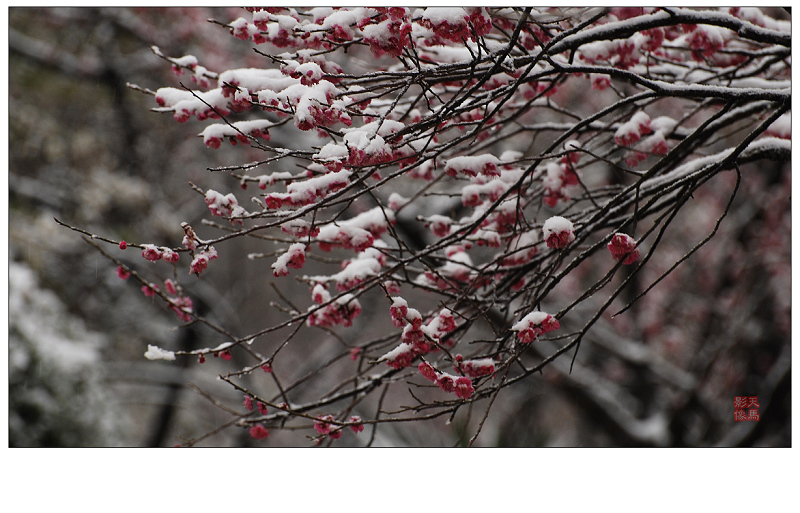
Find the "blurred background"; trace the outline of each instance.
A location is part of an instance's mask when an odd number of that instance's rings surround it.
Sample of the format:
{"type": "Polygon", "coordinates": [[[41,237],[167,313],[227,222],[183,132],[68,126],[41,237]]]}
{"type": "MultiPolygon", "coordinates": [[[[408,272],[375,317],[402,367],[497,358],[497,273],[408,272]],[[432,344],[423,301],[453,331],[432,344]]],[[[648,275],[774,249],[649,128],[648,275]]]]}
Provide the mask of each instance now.
{"type": "MultiPolygon", "coordinates": [[[[202,368],[189,361],[151,362],[141,357],[149,344],[171,348],[216,347],[221,341],[204,329],[178,329],[175,315],[114,274],[115,267],[75,233],[56,224],[53,218],[109,238],[176,246],[182,237],[181,221],[199,226],[208,209],[188,183],[230,191],[231,180],[206,168],[257,160],[254,150],[228,147],[215,151],[203,146],[198,122],[176,123],[169,114],[152,113],[153,98],[126,87],[128,82],[153,90],[164,86],[179,87],[180,79],[148,47],[158,45],[167,56],[196,55],[204,66],[215,71],[263,64],[249,44],[231,37],[225,29],[204,21],[212,17],[226,23],[243,15],[240,9],[171,8],[155,9],[52,8],[10,8],[9,13],[9,442],[11,446],[170,446],[213,430],[232,418],[204,395],[237,408],[242,396],[216,380],[212,361],[202,368]]],[[[604,318],[582,345],[580,357],[570,375],[568,357],[502,393],[479,440],[479,446],[791,446],[791,237],[790,164],[767,162],[743,167],[744,180],[737,201],[714,239],[614,322],[604,318]],[[758,396],[760,422],[733,422],[735,396],[758,396]]],[[[192,286],[198,312],[205,315],[213,302],[215,318],[222,323],[268,323],[265,303],[276,298],[262,269],[221,258],[214,272],[192,286]]],[[[731,191],[731,175],[720,175],[697,194],[673,225],[657,259],[639,277],[641,287],[654,280],[712,229],[731,191]]],[[[422,446],[457,445],[462,441],[459,426],[440,423],[385,428],[376,445],[422,446]]],[[[230,429],[207,439],[199,445],[222,446],[256,445],[243,429],[230,429]]],[[[559,286],[578,291],[592,273],[580,268],[559,286]]],[[[301,435],[274,439],[275,445],[308,445],[301,435]]],[[[116,256],[142,267],[138,250],[116,256]]],[[[347,434],[337,445],[364,444],[347,434]]]]}

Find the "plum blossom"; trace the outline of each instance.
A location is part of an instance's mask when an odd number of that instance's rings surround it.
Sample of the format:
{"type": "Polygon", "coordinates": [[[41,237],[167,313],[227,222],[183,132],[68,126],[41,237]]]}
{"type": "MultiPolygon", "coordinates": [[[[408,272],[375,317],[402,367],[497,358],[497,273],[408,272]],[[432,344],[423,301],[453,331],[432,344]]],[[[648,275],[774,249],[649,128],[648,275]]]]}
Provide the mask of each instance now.
{"type": "Polygon", "coordinates": [[[512,326],[511,330],[517,332],[518,339],[523,343],[530,343],[534,341],[537,336],[542,335],[560,328],[560,324],[557,319],[550,314],[539,311],[533,311],[512,326]]]}
{"type": "Polygon", "coordinates": [[[354,433],[358,434],[364,430],[364,426],[361,422],[362,420],[360,416],[351,416],[349,420],[350,423],[354,423],[349,427],[354,433]]]}
{"type": "Polygon", "coordinates": [[[123,280],[127,280],[131,275],[131,273],[129,272],[121,266],[117,266],[116,273],[119,278],[123,280]]]}
{"type": "Polygon", "coordinates": [[[250,428],[249,433],[252,438],[256,440],[260,440],[265,439],[269,437],[269,431],[261,424],[257,424],[250,428]]]}
{"type": "Polygon", "coordinates": [[[455,369],[469,377],[473,378],[477,378],[493,374],[495,371],[495,364],[494,360],[490,358],[486,358],[466,360],[459,354],[456,357],[455,369]]]}
{"type": "Polygon", "coordinates": [[[151,244],[145,244],[141,247],[143,247],[142,256],[147,260],[154,262],[161,260],[162,256],[161,250],[155,246],[151,244]]]}
{"type": "Polygon", "coordinates": [[[331,415],[325,415],[327,416],[318,417],[318,419],[314,421],[314,429],[321,435],[325,435],[330,433],[335,428],[330,422],[336,419],[331,415]]]}
{"type": "Polygon", "coordinates": [[[193,259],[190,265],[190,273],[198,275],[202,273],[208,266],[209,261],[218,258],[218,254],[212,245],[205,249],[193,259]]]}
{"type": "Polygon", "coordinates": [[[429,381],[436,382],[437,378],[436,370],[429,363],[425,362],[421,362],[418,367],[419,372],[429,381]]]}
{"type": "Polygon", "coordinates": [[[640,256],[640,252],[638,248],[636,248],[636,241],[628,235],[623,233],[616,233],[607,246],[612,255],[615,260],[622,260],[623,265],[629,265],[637,261],[640,256]]]}
{"type": "Polygon", "coordinates": [[[462,399],[467,399],[471,397],[474,392],[474,388],[471,379],[468,377],[461,376],[463,377],[458,377],[455,381],[455,389],[454,391],[456,396],[462,399]]]}
{"type": "Polygon", "coordinates": [[[548,247],[558,249],[562,249],[575,240],[574,228],[572,222],[565,218],[558,216],[553,216],[546,221],[543,226],[543,235],[548,247]]]}
{"type": "Polygon", "coordinates": [[[305,262],[305,252],[306,248],[305,244],[299,243],[294,243],[288,248],[287,252],[283,253],[272,265],[273,273],[274,277],[287,276],[289,273],[288,268],[301,269],[305,262]]]}

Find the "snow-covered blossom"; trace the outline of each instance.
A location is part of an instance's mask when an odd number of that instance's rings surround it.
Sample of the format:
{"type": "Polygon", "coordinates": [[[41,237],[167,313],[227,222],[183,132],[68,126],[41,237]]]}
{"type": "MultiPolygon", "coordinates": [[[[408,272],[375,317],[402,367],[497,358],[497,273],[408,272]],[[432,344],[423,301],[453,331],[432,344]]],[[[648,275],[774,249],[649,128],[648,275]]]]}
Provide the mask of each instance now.
{"type": "Polygon", "coordinates": [[[160,249],[161,255],[164,261],[172,263],[178,262],[180,258],[180,254],[167,247],[161,247],[160,249]]]}
{"type": "Polygon", "coordinates": [[[405,47],[407,47],[410,41],[408,37],[412,30],[412,26],[410,23],[396,19],[388,19],[376,24],[368,25],[362,28],[362,32],[364,37],[364,41],[369,44],[371,50],[376,57],[380,57],[385,54],[395,58],[401,55],[405,47]]]}
{"type": "Polygon", "coordinates": [[[273,273],[274,277],[287,276],[289,273],[288,268],[301,269],[305,262],[305,252],[306,248],[305,244],[299,243],[294,243],[289,247],[287,251],[280,256],[272,265],[273,273]]]}
{"type": "MultiPolygon", "coordinates": [[[[210,211],[213,216],[236,217],[240,217],[247,214],[244,208],[240,206],[235,196],[231,193],[224,195],[210,188],[205,195],[205,201],[210,211]]],[[[232,219],[232,223],[238,222],[241,225],[241,220],[232,219]]]]}
{"type": "Polygon", "coordinates": [[[182,321],[189,322],[192,320],[193,302],[188,296],[180,296],[175,298],[171,298],[169,301],[168,308],[174,312],[182,321]]]}
{"type": "MultiPolygon", "coordinates": [[[[312,312],[307,319],[308,326],[330,327],[341,324],[346,327],[351,326],[354,320],[361,312],[361,306],[358,300],[351,294],[345,294],[333,302],[312,312]]],[[[315,302],[322,303],[330,301],[330,294],[320,285],[316,285],[313,292],[315,302]]]]}
{"type": "Polygon", "coordinates": [[[503,253],[504,256],[502,262],[506,266],[514,266],[524,264],[528,262],[537,254],[538,250],[536,246],[540,241],[539,233],[534,230],[529,230],[515,235],[510,241],[507,252],[503,253]]]}
{"type": "Polygon", "coordinates": [[[159,248],[154,245],[150,244],[144,244],[143,247],[142,255],[145,259],[154,262],[162,259],[162,253],[159,248]]]}
{"type": "Polygon", "coordinates": [[[440,373],[437,377],[436,382],[440,389],[447,393],[451,393],[455,392],[456,388],[456,383],[457,377],[446,373],[440,373]]]}
{"type": "Polygon", "coordinates": [[[471,397],[474,392],[474,388],[471,379],[468,377],[461,376],[463,377],[458,377],[455,381],[455,389],[454,391],[456,396],[462,399],[467,399],[471,397]]]}
{"type": "Polygon", "coordinates": [[[362,422],[361,416],[350,416],[349,422],[353,424],[349,427],[354,433],[358,434],[364,430],[364,425],[360,422],[362,422]]]}
{"type": "Polygon", "coordinates": [[[268,209],[278,209],[284,207],[291,207],[293,208],[314,203],[317,200],[346,187],[350,183],[348,178],[352,172],[345,170],[340,170],[305,180],[294,182],[288,185],[286,193],[271,193],[265,197],[265,202],[268,209]]]}
{"type": "Polygon", "coordinates": [[[616,233],[607,246],[612,255],[615,260],[622,260],[623,265],[629,265],[635,262],[639,259],[640,255],[639,249],[636,246],[636,241],[628,235],[623,233],[616,233]]]}
{"type": "Polygon", "coordinates": [[[517,332],[518,339],[523,343],[532,343],[538,335],[542,335],[560,328],[560,324],[558,320],[550,314],[538,311],[533,311],[512,326],[511,330],[517,332]]]}
{"type": "Polygon", "coordinates": [[[487,176],[499,176],[498,166],[500,165],[499,159],[493,155],[488,154],[473,156],[465,156],[455,157],[448,160],[444,171],[451,176],[455,176],[459,173],[468,176],[475,176],[479,174],[487,176]]]}
{"type": "Polygon", "coordinates": [[[687,39],[687,44],[692,51],[692,57],[696,60],[701,61],[705,58],[711,57],[725,45],[725,39],[723,35],[723,30],[718,27],[710,25],[699,25],[689,35],[687,39]]]}
{"type": "Polygon", "coordinates": [[[268,120],[263,119],[261,120],[252,120],[235,122],[230,124],[219,123],[209,125],[199,134],[203,139],[205,145],[212,148],[219,148],[223,140],[227,139],[234,145],[238,142],[244,144],[250,144],[250,140],[248,137],[264,139],[268,141],[270,139],[269,128],[273,123],[268,120]]]}
{"type": "Polygon", "coordinates": [[[396,369],[401,369],[410,366],[415,356],[416,356],[413,344],[403,342],[395,348],[382,356],[378,361],[386,361],[389,366],[396,369]]]}
{"type": "Polygon", "coordinates": [[[615,133],[615,141],[620,145],[629,147],[641,139],[642,135],[651,133],[651,121],[649,116],[643,111],[639,111],[632,116],[630,120],[620,125],[615,133]]]}
{"type": "Polygon", "coordinates": [[[281,230],[294,236],[300,238],[311,236],[313,237],[319,235],[319,228],[304,220],[300,219],[295,219],[281,224],[281,230]]]}
{"type": "Polygon", "coordinates": [[[558,249],[562,249],[575,240],[574,228],[572,222],[563,217],[557,216],[553,216],[546,221],[543,226],[543,235],[548,247],[558,249]]]}
{"type": "Polygon", "coordinates": [[[400,297],[392,297],[393,302],[390,307],[390,311],[392,322],[395,327],[402,327],[407,324],[406,317],[408,313],[408,304],[406,300],[400,297]]]}
{"type": "Polygon", "coordinates": [[[450,234],[452,223],[453,225],[453,220],[446,216],[435,214],[436,215],[429,216],[426,221],[426,226],[430,228],[433,233],[438,237],[445,237],[450,234]]]}
{"type": "Polygon", "coordinates": [[[337,225],[330,224],[321,228],[317,240],[322,250],[329,250],[335,244],[361,252],[372,246],[375,242],[375,238],[386,232],[389,224],[394,222],[394,213],[390,210],[376,207],[353,218],[341,222],[337,225]]]}
{"type": "Polygon", "coordinates": [[[318,419],[314,421],[314,428],[318,434],[323,435],[329,434],[333,430],[334,426],[330,422],[336,419],[331,415],[325,415],[327,416],[318,417],[318,419]]]}
{"type": "Polygon", "coordinates": [[[196,255],[190,265],[190,273],[198,275],[202,273],[208,266],[209,261],[218,258],[218,254],[212,245],[200,252],[200,254],[196,255]]]}
{"type": "Polygon", "coordinates": [[[373,248],[370,248],[364,252],[359,254],[358,258],[346,261],[343,265],[343,270],[338,273],[332,275],[328,278],[336,283],[336,288],[341,291],[346,291],[356,287],[371,277],[376,276],[381,272],[382,266],[381,261],[385,257],[373,248]],[[375,252],[371,255],[369,251],[375,252]]]}
{"type": "Polygon", "coordinates": [[[436,382],[437,378],[437,374],[435,368],[427,362],[421,362],[418,367],[419,372],[429,381],[436,382]]]}
{"type": "Polygon", "coordinates": [[[472,378],[477,378],[493,374],[495,371],[495,361],[491,358],[485,358],[466,360],[465,361],[461,355],[456,355],[456,363],[454,366],[456,370],[472,378]]]}
{"type": "Polygon", "coordinates": [[[443,39],[455,42],[470,39],[487,34],[492,29],[491,20],[484,8],[473,8],[447,7],[445,8],[427,8],[423,13],[423,17],[420,24],[433,30],[435,34],[443,39]],[[474,28],[475,33],[470,29],[470,25],[474,28]]]}

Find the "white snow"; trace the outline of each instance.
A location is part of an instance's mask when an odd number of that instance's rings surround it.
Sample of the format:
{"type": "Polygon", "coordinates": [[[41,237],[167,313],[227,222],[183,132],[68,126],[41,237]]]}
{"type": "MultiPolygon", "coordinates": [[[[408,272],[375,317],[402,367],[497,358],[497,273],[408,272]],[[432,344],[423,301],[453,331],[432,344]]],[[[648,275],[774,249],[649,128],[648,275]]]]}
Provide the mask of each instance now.
{"type": "Polygon", "coordinates": [[[377,360],[379,362],[393,360],[399,356],[399,355],[411,352],[413,350],[413,346],[408,343],[402,343],[396,347],[382,356],[377,360]]]}
{"type": "Polygon", "coordinates": [[[175,356],[174,352],[165,350],[153,345],[148,345],[148,349],[144,355],[147,359],[152,360],[175,360],[175,356]]]}
{"type": "Polygon", "coordinates": [[[446,8],[427,8],[423,13],[423,18],[428,20],[435,26],[445,22],[454,26],[466,24],[466,19],[468,16],[465,10],[459,7],[448,7],[446,8]]]}
{"type": "Polygon", "coordinates": [[[511,330],[519,332],[527,329],[533,326],[539,325],[547,319],[551,315],[544,312],[538,311],[533,311],[524,317],[519,321],[512,326],[511,330]]]}
{"type": "Polygon", "coordinates": [[[551,234],[556,233],[556,234],[564,231],[571,232],[575,229],[572,222],[565,218],[560,216],[552,216],[543,224],[543,230],[544,238],[547,239],[551,234]]]}

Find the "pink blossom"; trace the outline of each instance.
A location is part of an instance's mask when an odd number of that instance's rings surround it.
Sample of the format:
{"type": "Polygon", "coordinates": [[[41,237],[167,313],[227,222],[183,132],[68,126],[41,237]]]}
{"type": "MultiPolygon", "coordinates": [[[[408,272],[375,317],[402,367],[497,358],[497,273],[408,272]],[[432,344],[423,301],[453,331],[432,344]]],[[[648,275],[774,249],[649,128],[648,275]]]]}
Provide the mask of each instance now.
{"type": "Polygon", "coordinates": [[[354,433],[358,434],[364,430],[364,425],[360,423],[362,420],[360,416],[350,416],[349,422],[354,423],[349,427],[354,433]]]}
{"type": "Polygon", "coordinates": [[[620,125],[615,133],[615,142],[622,146],[631,146],[640,140],[642,135],[651,133],[650,122],[650,117],[643,111],[639,111],[633,115],[629,121],[620,125]]]}
{"type": "Polygon", "coordinates": [[[461,377],[457,378],[455,382],[455,392],[456,396],[462,399],[467,399],[473,395],[474,389],[471,379],[467,377],[461,377]]]}
{"type": "Polygon", "coordinates": [[[189,322],[193,319],[191,313],[193,309],[193,303],[190,297],[183,296],[170,299],[169,309],[176,313],[179,318],[185,322],[189,322]]]}
{"type": "Polygon", "coordinates": [[[213,246],[207,248],[194,258],[190,265],[190,272],[197,275],[201,273],[208,267],[209,261],[218,258],[218,255],[213,246]]]}
{"type": "Polygon", "coordinates": [[[425,362],[421,362],[418,367],[419,372],[427,379],[430,381],[437,382],[437,377],[435,369],[429,363],[425,362]]]}
{"type": "Polygon", "coordinates": [[[248,395],[246,395],[245,394],[243,403],[245,407],[248,411],[252,411],[253,407],[252,397],[248,395]]]}
{"type": "Polygon", "coordinates": [[[456,388],[456,381],[455,376],[450,375],[443,372],[441,375],[437,377],[437,384],[440,389],[448,393],[454,392],[456,388]]]}
{"type": "Polygon", "coordinates": [[[119,278],[123,280],[127,280],[130,277],[131,273],[129,272],[121,266],[117,266],[116,273],[119,278]]]}
{"type": "Polygon", "coordinates": [[[256,405],[258,410],[260,414],[265,415],[268,413],[268,409],[266,405],[260,401],[257,401],[256,405]]]}
{"type": "Polygon", "coordinates": [[[156,291],[160,290],[159,289],[158,285],[152,284],[148,284],[150,285],[145,285],[141,287],[141,289],[143,293],[146,297],[152,297],[156,295],[156,291]]]}
{"type": "Polygon", "coordinates": [[[696,60],[701,61],[713,55],[724,46],[725,41],[717,27],[706,25],[699,25],[688,37],[687,43],[692,52],[692,57],[696,60]]]}
{"type": "Polygon", "coordinates": [[[127,247],[127,242],[123,240],[119,242],[119,247],[121,250],[125,250],[127,247]]]}
{"type": "Polygon", "coordinates": [[[252,438],[258,440],[265,439],[269,437],[269,432],[262,424],[257,424],[250,428],[249,433],[252,438]]]}
{"type": "Polygon", "coordinates": [[[335,420],[332,415],[327,415],[323,417],[319,417],[314,423],[314,428],[320,435],[324,435],[328,434],[332,431],[333,425],[329,422],[335,420]]]}
{"type": "MultiPolygon", "coordinates": [[[[357,299],[351,294],[346,294],[332,303],[327,305],[321,309],[313,311],[309,316],[306,321],[309,326],[330,327],[340,324],[346,327],[351,326],[354,320],[361,312],[361,306],[357,299]]],[[[314,298],[320,300],[320,304],[330,300],[330,295],[323,287],[319,292],[315,286],[314,293],[320,294],[314,298]],[[321,295],[322,291],[328,296],[321,295]]]]}
{"type": "Polygon", "coordinates": [[[473,360],[459,361],[460,354],[456,356],[456,362],[455,369],[471,378],[477,378],[493,374],[495,371],[495,366],[494,361],[490,358],[485,358],[473,360]]]}
{"type": "Polygon", "coordinates": [[[391,295],[400,293],[401,289],[400,285],[397,281],[393,280],[389,280],[382,283],[385,288],[387,293],[391,295]]]}
{"type": "Polygon", "coordinates": [[[572,222],[560,216],[555,216],[550,218],[544,223],[543,230],[543,234],[548,247],[558,249],[562,249],[575,240],[574,228],[572,222]]]}
{"type": "Polygon", "coordinates": [[[516,331],[518,339],[523,343],[530,343],[534,341],[538,335],[542,335],[560,328],[560,324],[557,319],[548,313],[537,311],[530,313],[511,327],[512,331],[516,331]]]}
{"type": "Polygon", "coordinates": [[[387,360],[387,364],[391,367],[395,369],[401,369],[410,366],[413,359],[414,358],[413,347],[409,347],[408,351],[401,352],[397,354],[391,359],[387,360]]]}
{"type": "Polygon", "coordinates": [[[272,266],[274,276],[278,277],[283,276],[287,276],[289,273],[288,268],[301,269],[305,262],[305,254],[306,246],[301,243],[295,243],[290,246],[286,253],[282,254],[272,266]]]}
{"type": "Polygon", "coordinates": [[[197,275],[201,274],[208,266],[208,258],[205,254],[200,254],[194,258],[190,265],[190,272],[197,275]]]}
{"type": "Polygon", "coordinates": [[[160,250],[156,246],[149,244],[145,244],[143,247],[142,256],[146,259],[153,262],[160,260],[162,258],[162,254],[160,250]]]}
{"type": "Polygon", "coordinates": [[[404,298],[395,297],[393,299],[393,303],[390,308],[390,313],[394,327],[404,327],[407,323],[406,317],[408,314],[408,308],[407,303],[404,298]]]}
{"type": "Polygon", "coordinates": [[[177,295],[177,290],[175,285],[173,281],[171,279],[167,279],[164,283],[165,284],[165,288],[169,294],[173,295],[177,295]]]}
{"type": "Polygon", "coordinates": [[[591,84],[591,88],[594,90],[598,90],[602,91],[609,87],[611,83],[610,77],[606,75],[596,74],[590,74],[591,84]]]}
{"type": "Polygon", "coordinates": [[[162,247],[160,249],[163,259],[167,262],[173,263],[177,263],[180,258],[180,254],[170,249],[171,248],[162,247]]]}
{"type": "Polygon", "coordinates": [[[629,265],[639,260],[640,253],[637,247],[636,249],[636,241],[631,237],[623,233],[616,233],[607,246],[612,255],[615,260],[622,260],[623,265],[629,265]]]}

